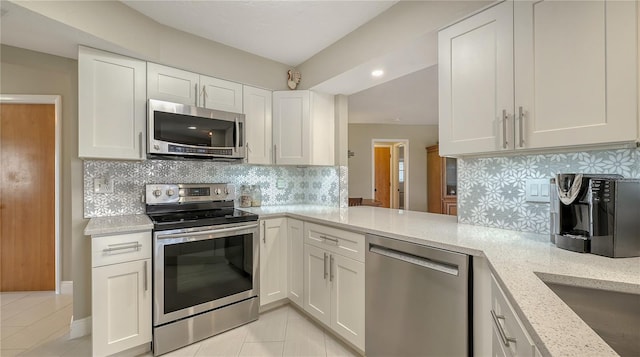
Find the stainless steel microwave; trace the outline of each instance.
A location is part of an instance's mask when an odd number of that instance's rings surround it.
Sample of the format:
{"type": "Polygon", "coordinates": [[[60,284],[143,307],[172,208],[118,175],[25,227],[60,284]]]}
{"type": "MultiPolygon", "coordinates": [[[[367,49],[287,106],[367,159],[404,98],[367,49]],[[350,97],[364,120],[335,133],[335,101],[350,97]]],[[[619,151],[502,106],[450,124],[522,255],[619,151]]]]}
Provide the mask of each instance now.
{"type": "Polygon", "coordinates": [[[245,145],[243,145],[245,134],[245,114],[221,111],[152,99],[148,103],[148,123],[147,127],[148,137],[148,153],[150,157],[167,156],[176,156],[196,158],[202,158],[245,159],[245,145]]]}

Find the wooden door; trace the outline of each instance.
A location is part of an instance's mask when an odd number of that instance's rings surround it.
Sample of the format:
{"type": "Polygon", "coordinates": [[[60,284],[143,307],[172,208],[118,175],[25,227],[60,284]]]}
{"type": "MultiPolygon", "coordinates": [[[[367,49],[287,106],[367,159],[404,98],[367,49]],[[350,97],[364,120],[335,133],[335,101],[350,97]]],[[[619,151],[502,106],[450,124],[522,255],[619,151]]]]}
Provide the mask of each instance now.
{"type": "Polygon", "coordinates": [[[0,104],[0,163],[2,167],[0,181],[0,257],[0,291],[30,291],[55,290],[55,106],[51,104],[0,104]]]}
{"type": "Polygon", "coordinates": [[[374,200],[381,202],[381,207],[390,208],[390,183],[391,167],[390,163],[391,159],[391,152],[390,147],[374,147],[375,175],[375,195],[374,200]]]}

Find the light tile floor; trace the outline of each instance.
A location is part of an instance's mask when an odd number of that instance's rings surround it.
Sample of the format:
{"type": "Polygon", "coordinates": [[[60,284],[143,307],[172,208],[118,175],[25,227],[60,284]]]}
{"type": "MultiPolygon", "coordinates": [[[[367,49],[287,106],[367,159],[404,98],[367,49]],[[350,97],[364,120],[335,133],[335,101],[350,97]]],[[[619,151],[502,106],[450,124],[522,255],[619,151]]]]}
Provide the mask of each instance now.
{"type": "Polygon", "coordinates": [[[0,292],[0,355],[4,357],[17,355],[44,343],[55,340],[68,333],[72,314],[72,294],[56,294],[52,291],[45,292],[0,292]]]}
{"type": "MultiPolygon", "coordinates": [[[[166,357],[237,356],[359,356],[356,352],[345,345],[328,332],[293,307],[286,305],[261,314],[259,320],[166,354],[166,357]]],[[[35,293],[0,293],[2,305],[2,330],[0,336],[0,356],[49,356],[70,357],[91,355],[91,336],[69,340],[69,324],[72,312],[70,295],[56,295],[51,292],[39,292],[35,293]]],[[[153,356],[149,353],[144,356],[153,356]]]]}

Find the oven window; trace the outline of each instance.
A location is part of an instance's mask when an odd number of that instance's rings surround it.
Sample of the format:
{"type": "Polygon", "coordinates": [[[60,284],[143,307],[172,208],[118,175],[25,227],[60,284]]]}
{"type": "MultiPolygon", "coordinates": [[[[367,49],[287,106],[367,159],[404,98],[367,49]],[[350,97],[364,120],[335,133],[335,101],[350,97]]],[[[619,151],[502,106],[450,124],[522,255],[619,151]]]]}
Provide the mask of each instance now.
{"type": "Polygon", "coordinates": [[[252,289],[253,256],[252,247],[252,234],[246,234],[222,238],[169,245],[164,246],[164,295],[165,299],[164,314],[187,308],[252,289]]]}

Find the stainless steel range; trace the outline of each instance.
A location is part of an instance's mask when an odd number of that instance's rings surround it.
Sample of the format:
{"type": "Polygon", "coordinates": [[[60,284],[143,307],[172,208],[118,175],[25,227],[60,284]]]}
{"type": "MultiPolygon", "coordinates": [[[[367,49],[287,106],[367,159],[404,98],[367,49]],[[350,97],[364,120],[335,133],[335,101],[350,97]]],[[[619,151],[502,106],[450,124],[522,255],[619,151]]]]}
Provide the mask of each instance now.
{"type": "Polygon", "coordinates": [[[154,245],[153,268],[153,353],[157,356],[257,319],[259,303],[259,245],[258,216],[234,209],[235,190],[232,184],[151,184],[146,186],[146,212],[154,223],[153,236],[154,245]]]}

